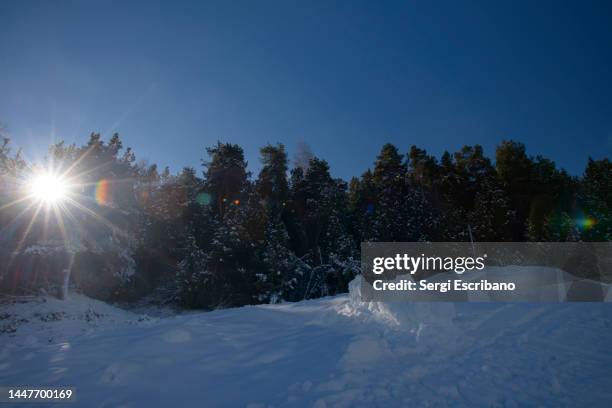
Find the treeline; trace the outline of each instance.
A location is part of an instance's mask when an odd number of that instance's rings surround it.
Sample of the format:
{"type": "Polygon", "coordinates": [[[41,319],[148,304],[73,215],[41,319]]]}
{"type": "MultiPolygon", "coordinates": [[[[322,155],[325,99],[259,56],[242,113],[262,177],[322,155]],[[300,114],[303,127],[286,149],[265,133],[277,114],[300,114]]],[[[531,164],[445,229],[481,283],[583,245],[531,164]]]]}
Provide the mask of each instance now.
{"type": "Polygon", "coordinates": [[[139,296],[159,287],[168,287],[185,307],[212,308],[313,298],[345,291],[348,283],[359,271],[359,244],[363,241],[469,241],[470,233],[475,241],[609,241],[612,237],[612,164],[609,159],[589,160],[582,177],[572,177],[545,157],[528,157],[523,144],[504,140],[497,148],[494,163],[484,155],[481,146],[466,146],[454,154],[446,152],[438,159],[413,145],[405,155],[390,143],[383,146],[371,169],[348,182],[331,177],[327,161],[311,156],[291,168],[283,144],[264,146],[261,150],[261,169],[257,175],[249,173],[241,146],[221,142],[207,149],[200,169],[186,168],[177,174],[138,162],[130,148],[124,150],[117,134],[107,142],[94,133],[87,144],[79,147],[61,143],[51,147],[47,165],[66,170],[81,186],[74,203],[64,205],[63,225],[50,226],[40,216],[25,234],[34,211],[25,204],[7,205],[18,198],[18,184],[31,169],[22,159],[10,153],[6,142],[0,151],[0,171],[2,186],[0,223],[5,258],[10,261],[1,283],[5,290],[28,282],[17,265],[32,257],[24,253],[35,245],[71,248],[72,281],[89,295],[109,299],[139,296]]]}

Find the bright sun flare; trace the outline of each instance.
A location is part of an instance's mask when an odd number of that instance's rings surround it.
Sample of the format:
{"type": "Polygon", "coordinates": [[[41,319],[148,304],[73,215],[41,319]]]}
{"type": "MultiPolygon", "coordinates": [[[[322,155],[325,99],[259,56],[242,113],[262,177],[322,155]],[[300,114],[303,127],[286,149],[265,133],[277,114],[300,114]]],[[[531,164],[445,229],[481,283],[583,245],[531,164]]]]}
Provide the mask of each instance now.
{"type": "Polygon", "coordinates": [[[33,197],[43,202],[51,204],[59,202],[66,198],[68,190],[67,187],[66,182],[59,177],[52,174],[40,174],[42,175],[35,176],[31,182],[30,187],[30,191],[33,197]]]}

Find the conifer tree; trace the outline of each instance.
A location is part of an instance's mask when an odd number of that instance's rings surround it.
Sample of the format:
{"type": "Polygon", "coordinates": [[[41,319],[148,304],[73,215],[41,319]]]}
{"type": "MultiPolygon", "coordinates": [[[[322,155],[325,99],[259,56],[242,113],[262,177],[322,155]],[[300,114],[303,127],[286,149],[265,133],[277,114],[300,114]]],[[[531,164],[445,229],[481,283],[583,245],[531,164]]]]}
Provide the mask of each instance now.
{"type": "Polygon", "coordinates": [[[377,202],[377,190],[373,180],[372,172],[368,169],[359,179],[353,178],[349,186],[349,193],[348,202],[350,213],[354,222],[354,230],[353,234],[357,242],[370,241],[374,239],[374,233],[373,228],[376,204],[377,202]]]}
{"type": "Polygon", "coordinates": [[[426,150],[420,149],[416,146],[412,145],[407,156],[410,179],[412,185],[419,186],[426,189],[430,189],[434,187],[434,184],[438,176],[438,167],[436,159],[434,157],[427,154],[426,150]]]}
{"type": "Polygon", "coordinates": [[[205,168],[205,188],[212,198],[212,205],[218,214],[222,215],[228,207],[244,198],[244,194],[249,174],[244,156],[243,149],[239,146],[234,144],[218,142],[216,146],[205,149],[210,157],[208,161],[203,160],[202,163],[205,168]]]}
{"type": "Polygon", "coordinates": [[[315,266],[324,263],[321,245],[323,240],[327,222],[332,210],[331,204],[329,198],[330,191],[333,187],[334,183],[329,173],[329,166],[326,161],[314,157],[310,162],[309,167],[305,176],[305,212],[302,223],[305,229],[307,242],[307,249],[315,266]]]}
{"type": "Polygon", "coordinates": [[[437,230],[437,236],[443,241],[461,241],[465,239],[465,220],[467,215],[465,210],[459,204],[458,198],[461,193],[462,187],[462,182],[457,171],[453,157],[448,151],[445,151],[441,157],[438,172],[439,176],[435,184],[438,197],[438,210],[440,215],[439,226],[437,230]]]}
{"type": "Polygon", "coordinates": [[[506,241],[511,239],[508,229],[509,225],[513,222],[514,214],[510,207],[508,198],[498,182],[493,176],[483,180],[479,190],[476,194],[474,202],[474,206],[468,217],[468,221],[471,228],[474,240],[484,242],[489,242],[506,241]]]}
{"type": "Polygon", "coordinates": [[[291,179],[286,222],[287,229],[290,237],[291,247],[297,256],[301,257],[305,255],[308,249],[307,235],[305,230],[306,214],[306,204],[307,200],[306,183],[303,167],[296,167],[291,170],[291,179]]]}
{"type": "Polygon", "coordinates": [[[396,147],[390,144],[385,144],[377,158],[373,173],[373,182],[377,190],[377,201],[374,208],[373,233],[374,240],[379,242],[392,241],[403,241],[406,237],[406,229],[408,222],[405,203],[407,191],[407,170],[401,155],[396,147]]]}
{"type": "Polygon", "coordinates": [[[604,159],[597,161],[589,159],[581,185],[579,195],[579,201],[582,208],[583,214],[580,218],[580,226],[582,239],[586,241],[608,241],[612,240],[612,162],[608,159],[604,159]]]}
{"type": "Polygon", "coordinates": [[[299,276],[296,276],[294,267],[296,262],[296,256],[289,248],[289,237],[284,225],[278,214],[269,216],[266,227],[265,236],[265,242],[260,252],[261,266],[262,270],[256,273],[257,279],[257,299],[259,302],[272,303],[277,303],[284,300],[292,300],[298,282],[299,276]]]}
{"type": "MultiPolygon", "coordinates": [[[[201,289],[211,293],[203,294],[206,303],[201,306],[210,308],[243,305],[252,302],[254,275],[251,264],[254,256],[253,237],[249,236],[249,197],[252,192],[249,186],[247,167],[242,150],[239,146],[231,144],[223,144],[219,142],[216,146],[206,150],[211,160],[202,162],[205,168],[202,194],[206,194],[209,199],[199,200],[207,204],[204,214],[208,215],[205,225],[200,222],[195,224],[194,230],[202,229],[197,235],[201,242],[198,246],[207,253],[207,262],[208,284],[201,289]]],[[[200,205],[197,194],[194,201],[200,205]]],[[[189,172],[186,177],[189,181],[189,172]]]]}
{"type": "Polygon", "coordinates": [[[185,239],[185,246],[183,249],[183,257],[179,264],[176,277],[177,283],[177,296],[180,302],[185,306],[191,308],[195,308],[210,307],[216,303],[216,299],[213,298],[215,287],[214,276],[207,269],[207,256],[203,250],[199,248],[192,233],[188,233],[185,239]]]}
{"type": "Polygon", "coordinates": [[[262,166],[257,182],[257,191],[260,197],[264,200],[271,211],[282,211],[288,198],[289,191],[289,187],[287,179],[288,161],[284,146],[285,145],[279,144],[275,146],[271,145],[267,145],[260,149],[262,166]]]}
{"type": "Polygon", "coordinates": [[[526,231],[531,200],[534,194],[533,177],[533,161],[527,156],[524,144],[513,141],[508,141],[504,140],[496,149],[496,168],[498,176],[509,196],[512,206],[516,211],[516,216],[509,227],[514,241],[521,241],[525,239],[526,231]]]}

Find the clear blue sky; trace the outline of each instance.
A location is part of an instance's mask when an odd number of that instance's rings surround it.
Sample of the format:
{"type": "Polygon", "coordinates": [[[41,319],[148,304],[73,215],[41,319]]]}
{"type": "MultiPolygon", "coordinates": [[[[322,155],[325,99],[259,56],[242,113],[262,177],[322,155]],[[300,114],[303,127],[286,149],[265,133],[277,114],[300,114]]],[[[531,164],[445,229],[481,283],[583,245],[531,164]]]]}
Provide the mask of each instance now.
{"type": "Polygon", "coordinates": [[[185,165],[198,167],[205,148],[222,139],[243,145],[251,170],[258,170],[258,148],[268,142],[284,142],[292,155],[299,140],[307,141],[315,154],[329,161],[334,175],[345,178],[360,174],[371,165],[383,142],[393,142],[405,153],[413,143],[437,155],[446,149],[453,152],[465,144],[482,144],[489,156],[503,137],[523,141],[531,154],[543,154],[575,174],[581,173],[588,156],[609,157],[612,150],[612,2],[430,1],[415,2],[367,1],[242,1],[196,2],[26,1],[0,1],[0,117],[14,141],[32,159],[42,154],[51,140],[85,143],[89,132],[120,133],[126,145],[132,146],[138,156],[176,171],[185,165]]]}

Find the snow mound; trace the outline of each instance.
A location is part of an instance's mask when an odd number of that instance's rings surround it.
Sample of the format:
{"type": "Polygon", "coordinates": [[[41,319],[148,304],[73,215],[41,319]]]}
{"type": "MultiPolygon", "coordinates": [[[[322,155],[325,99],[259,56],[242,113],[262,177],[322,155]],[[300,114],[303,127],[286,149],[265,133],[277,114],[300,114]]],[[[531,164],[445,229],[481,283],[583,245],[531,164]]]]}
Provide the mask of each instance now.
{"type": "MultiPolygon", "coordinates": [[[[365,283],[363,276],[359,275],[349,283],[349,301],[338,308],[338,313],[342,315],[361,319],[366,322],[371,321],[379,323],[390,329],[413,334],[417,342],[424,342],[431,344],[437,339],[446,342],[451,341],[457,336],[453,321],[456,315],[454,303],[448,302],[418,302],[413,303],[403,302],[386,302],[362,301],[362,288],[365,283]]],[[[402,279],[413,279],[408,275],[396,277],[398,281],[402,279]]]]}
{"type": "Polygon", "coordinates": [[[118,325],[131,324],[145,324],[151,320],[148,316],[135,314],[100,301],[75,293],[65,300],[44,296],[32,296],[4,297],[0,299],[0,334],[5,334],[13,338],[17,332],[20,336],[25,336],[27,342],[34,344],[55,344],[68,341],[76,336],[91,334],[95,330],[104,330],[118,325]]]}

